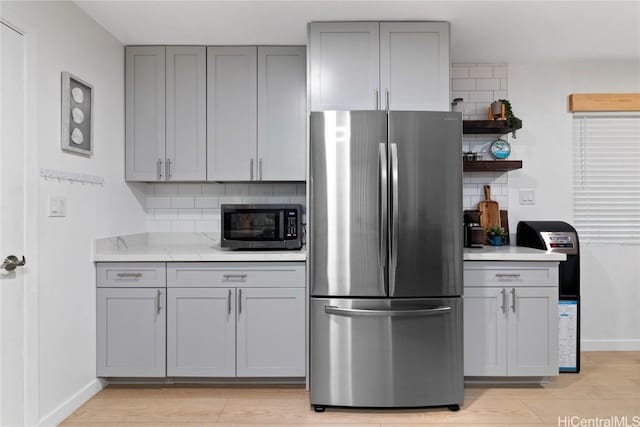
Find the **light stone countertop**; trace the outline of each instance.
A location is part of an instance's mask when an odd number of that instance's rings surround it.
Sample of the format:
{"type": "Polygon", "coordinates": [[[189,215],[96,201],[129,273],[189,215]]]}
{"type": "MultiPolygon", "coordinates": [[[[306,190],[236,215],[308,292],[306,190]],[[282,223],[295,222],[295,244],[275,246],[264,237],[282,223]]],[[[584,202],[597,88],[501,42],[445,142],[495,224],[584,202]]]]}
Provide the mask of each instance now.
{"type": "Polygon", "coordinates": [[[463,260],[466,261],[566,261],[566,255],[562,253],[552,252],[547,252],[542,250],[525,247],[507,245],[498,247],[485,245],[483,248],[464,248],[463,253],[463,260]]]}
{"type": "Polygon", "coordinates": [[[300,250],[234,251],[220,246],[220,233],[159,232],[133,234],[99,239],[95,240],[93,262],[163,262],[176,261],[181,262],[202,261],[306,261],[306,246],[300,250]]]}

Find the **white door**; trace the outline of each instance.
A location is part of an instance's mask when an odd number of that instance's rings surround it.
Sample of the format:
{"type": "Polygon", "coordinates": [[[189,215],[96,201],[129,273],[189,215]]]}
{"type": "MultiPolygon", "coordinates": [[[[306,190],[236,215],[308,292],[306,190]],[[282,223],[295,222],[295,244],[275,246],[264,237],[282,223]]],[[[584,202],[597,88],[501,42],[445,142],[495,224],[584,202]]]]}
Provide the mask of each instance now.
{"type": "Polygon", "coordinates": [[[1,100],[0,121],[1,134],[0,143],[0,262],[10,255],[17,257],[19,261],[7,263],[3,263],[4,268],[0,268],[0,425],[24,425],[25,402],[24,398],[25,384],[24,359],[25,361],[24,280],[25,268],[15,265],[20,264],[24,253],[25,230],[24,223],[25,180],[24,171],[25,156],[24,113],[25,102],[24,41],[23,36],[2,22],[1,27],[0,66],[1,70],[0,95],[1,100]]]}
{"type": "Polygon", "coordinates": [[[502,288],[486,287],[464,287],[463,319],[464,329],[464,376],[505,376],[507,372],[507,354],[506,350],[507,324],[507,312],[508,308],[506,290],[502,288]]]}
{"type": "Polygon", "coordinates": [[[384,109],[389,101],[390,110],[433,111],[450,111],[450,85],[449,24],[445,22],[382,22],[380,26],[380,76],[382,101],[381,105],[384,109]]]}
{"type": "Polygon", "coordinates": [[[310,24],[310,77],[311,111],[342,110],[377,110],[380,104],[379,77],[379,22],[319,22],[310,24]]]}
{"type": "Polygon", "coordinates": [[[556,287],[517,287],[508,289],[509,295],[509,309],[507,363],[509,376],[551,376],[558,375],[558,297],[558,291],[556,287]]]}

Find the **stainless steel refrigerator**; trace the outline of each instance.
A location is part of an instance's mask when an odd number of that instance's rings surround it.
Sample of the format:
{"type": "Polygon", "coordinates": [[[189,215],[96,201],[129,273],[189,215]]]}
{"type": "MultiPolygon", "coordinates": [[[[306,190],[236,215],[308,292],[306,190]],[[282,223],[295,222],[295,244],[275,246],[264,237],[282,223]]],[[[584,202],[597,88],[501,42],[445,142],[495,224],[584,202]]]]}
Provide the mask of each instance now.
{"type": "Polygon", "coordinates": [[[463,401],[462,268],[462,165],[461,157],[462,118],[459,113],[439,112],[328,111],[311,113],[309,251],[311,288],[310,323],[310,381],[311,403],[318,412],[328,406],[371,407],[409,407],[446,406],[455,411],[463,401]]]}

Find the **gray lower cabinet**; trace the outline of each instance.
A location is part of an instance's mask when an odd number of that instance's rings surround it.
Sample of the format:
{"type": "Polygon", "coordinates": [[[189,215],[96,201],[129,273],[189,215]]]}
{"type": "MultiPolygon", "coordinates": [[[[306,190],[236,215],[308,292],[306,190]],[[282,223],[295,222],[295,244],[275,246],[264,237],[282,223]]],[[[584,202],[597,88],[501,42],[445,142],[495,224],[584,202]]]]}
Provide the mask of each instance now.
{"type": "Polygon", "coordinates": [[[299,377],[305,375],[305,353],[304,349],[305,335],[305,288],[238,288],[237,331],[237,377],[299,377]]]}
{"type": "Polygon", "coordinates": [[[236,289],[212,288],[168,288],[167,325],[167,376],[188,377],[234,377],[236,373],[235,354],[236,333],[235,320],[236,289]]]}
{"type": "Polygon", "coordinates": [[[464,315],[464,372],[466,376],[549,376],[558,375],[558,347],[559,343],[558,326],[558,264],[535,262],[465,262],[464,315]]]}
{"type": "Polygon", "coordinates": [[[165,359],[166,290],[162,288],[97,288],[97,377],[162,377],[166,376],[165,359]]]}

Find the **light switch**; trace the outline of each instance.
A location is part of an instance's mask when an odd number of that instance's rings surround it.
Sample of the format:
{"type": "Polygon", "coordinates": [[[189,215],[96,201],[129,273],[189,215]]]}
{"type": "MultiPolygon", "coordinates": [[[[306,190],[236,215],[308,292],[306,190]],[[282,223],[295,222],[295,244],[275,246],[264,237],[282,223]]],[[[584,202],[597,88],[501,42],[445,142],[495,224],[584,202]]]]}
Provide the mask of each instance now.
{"type": "Polygon", "coordinates": [[[53,196],[49,196],[48,213],[48,217],[66,217],[66,199],[63,197],[53,196]]]}
{"type": "Polygon", "coordinates": [[[531,189],[527,190],[520,190],[519,193],[519,199],[520,205],[534,205],[535,203],[535,190],[531,189]]]}

